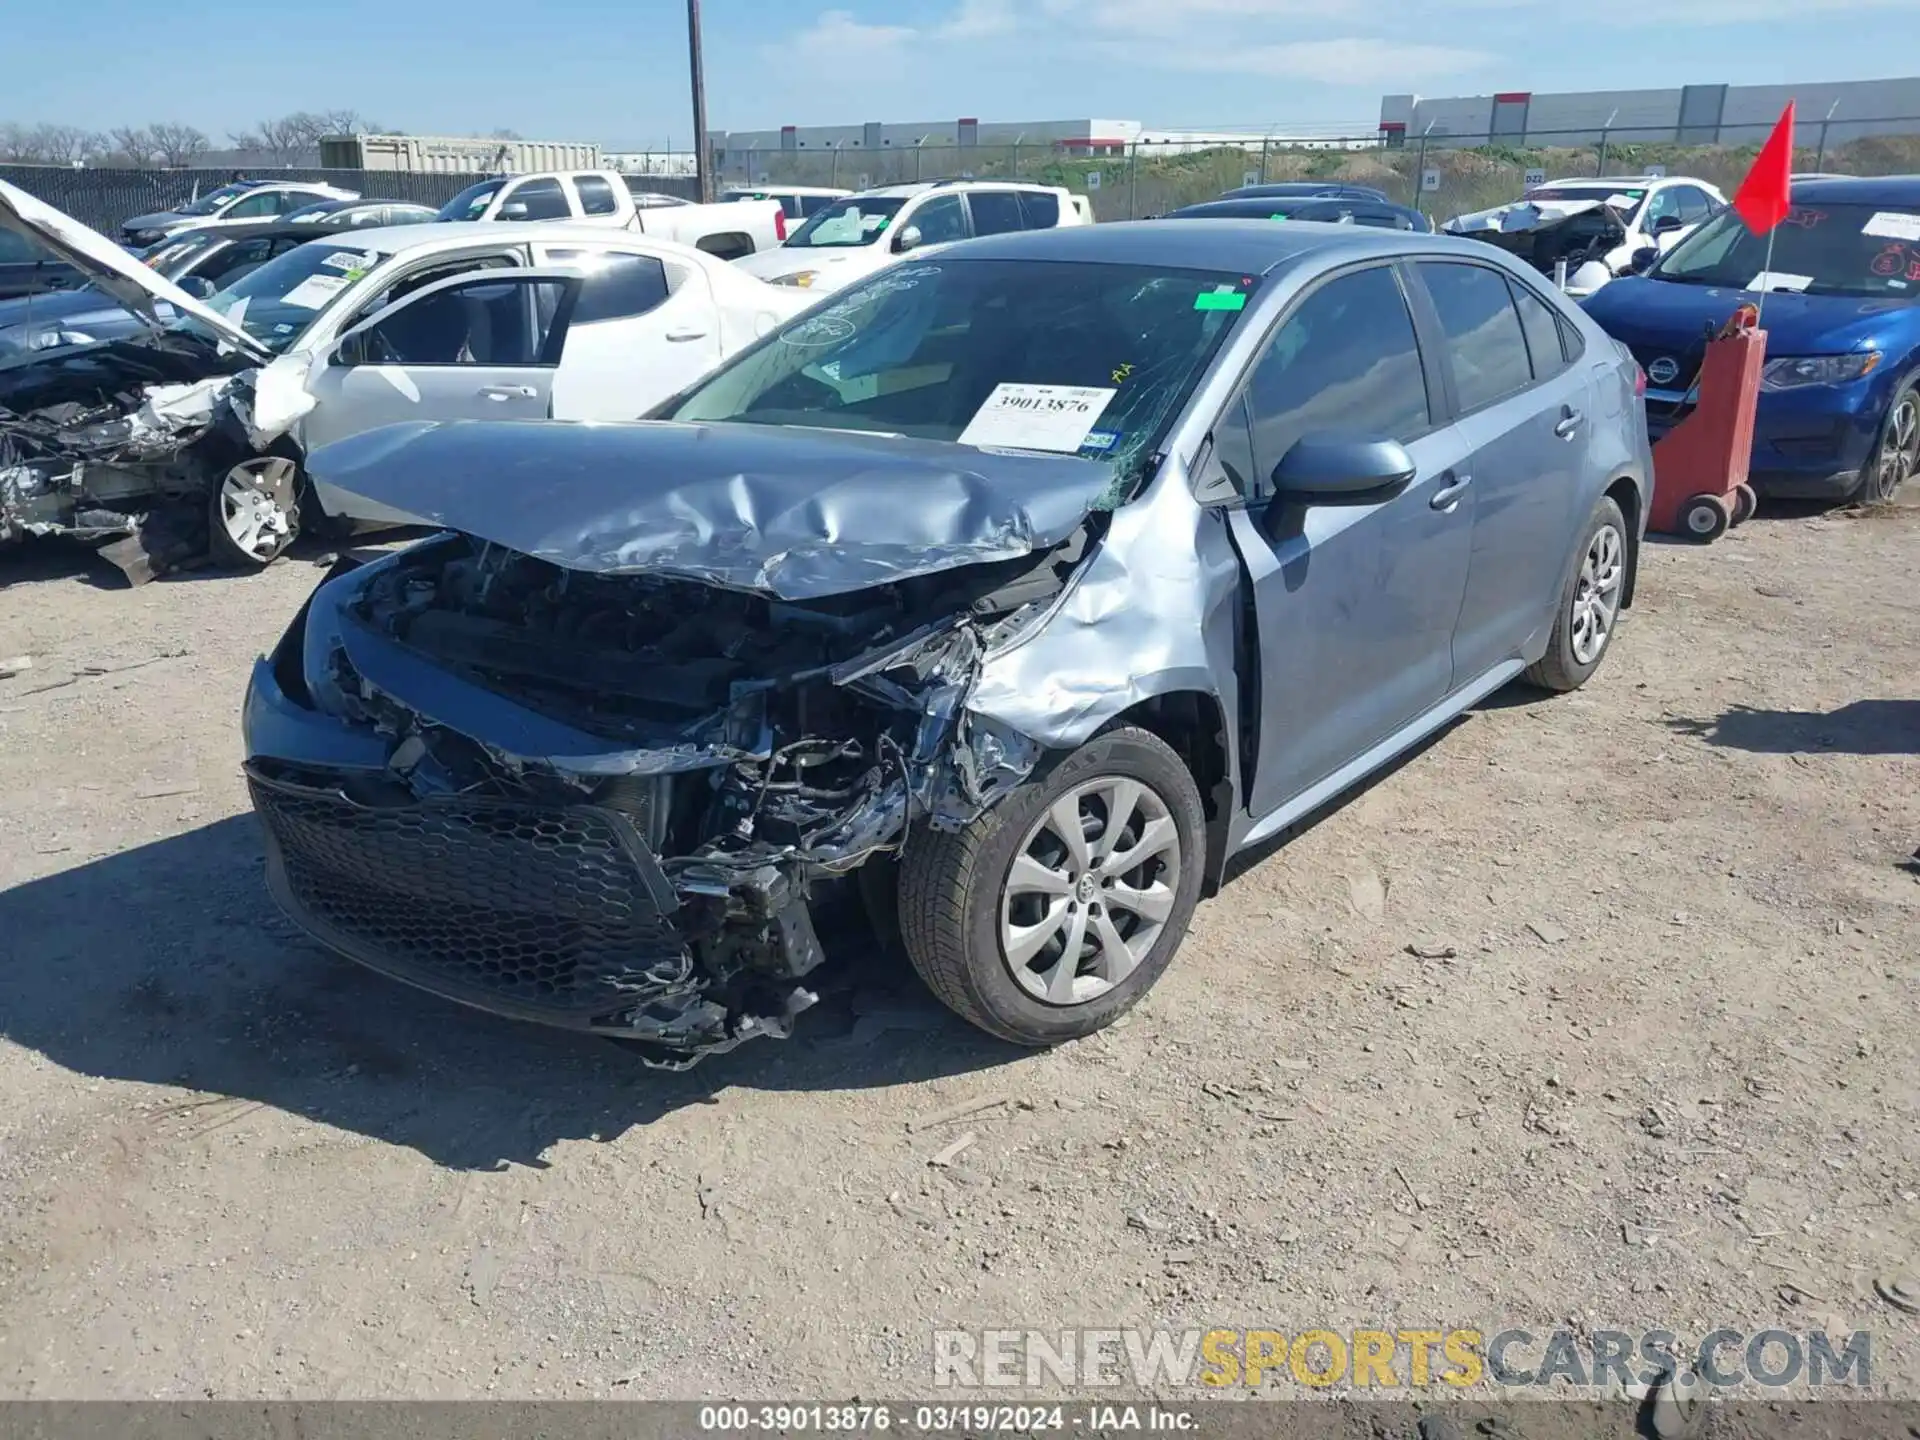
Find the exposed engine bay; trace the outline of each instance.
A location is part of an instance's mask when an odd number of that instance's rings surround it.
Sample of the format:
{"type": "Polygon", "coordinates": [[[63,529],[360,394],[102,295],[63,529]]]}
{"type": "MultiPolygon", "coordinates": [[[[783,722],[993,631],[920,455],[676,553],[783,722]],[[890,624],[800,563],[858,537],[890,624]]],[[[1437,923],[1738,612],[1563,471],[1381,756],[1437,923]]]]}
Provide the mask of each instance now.
{"type": "MultiPolygon", "coordinates": [[[[363,895],[343,902],[301,892],[300,870],[326,856],[297,854],[305,835],[283,816],[325,790],[366,811],[506,805],[531,816],[588,817],[632,838],[630,859],[669,933],[622,932],[646,961],[568,971],[569,1004],[599,1009],[566,1023],[655,1045],[677,1064],[759,1034],[781,1034],[815,996],[797,983],[824,958],[809,908],[818,890],[904,845],[913,819],[957,829],[1033,770],[1039,747],[963,710],[985,654],[1049,607],[1089,540],[1084,528],[1063,544],[1013,560],[954,569],[798,603],[659,575],[607,575],[575,570],[459,535],[418,547],[370,575],[338,612],[341,638],[311,699],[385,738],[389,759],[381,774],[323,774],[254,761],[255,798],[287,857],[295,916],[333,910],[356,920],[369,912],[363,895]],[[355,665],[397,652],[466,683],[579,737],[562,755],[516,754],[499,743],[499,721],[467,723],[437,696],[432,720],[355,665]]],[[[518,978],[467,973],[493,995],[518,978]]],[[[407,943],[381,932],[387,959],[407,943]]],[[[351,936],[321,935],[352,954],[351,936]]]]}
{"type": "Polygon", "coordinates": [[[1630,234],[1619,213],[1609,205],[1595,201],[1564,208],[1524,202],[1448,223],[1444,229],[1496,245],[1549,277],[1563,261],[1570,275],[1589,263],[1607,264],[1607,257],[1627,243],[1630,234]]]}
{"type": "Polygon", "coordinates": [[[162,337],[110,342],[67,350],[0,369],[0,545],[48,535],[105,543],[101,552],[137,584],[206,552],[210,496],[230,465],[253,452],[238,405],[245,405],[246,384],[238,377],[255,362],[183,332],[162,337]]]}

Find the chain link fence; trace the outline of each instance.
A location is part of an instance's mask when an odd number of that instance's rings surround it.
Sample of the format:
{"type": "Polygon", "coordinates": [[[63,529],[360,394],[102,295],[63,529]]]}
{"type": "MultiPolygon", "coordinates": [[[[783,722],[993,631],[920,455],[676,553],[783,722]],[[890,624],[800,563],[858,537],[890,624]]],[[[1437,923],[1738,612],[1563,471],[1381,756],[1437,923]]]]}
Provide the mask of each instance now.
{"type": "MultiPolygon", "coordinates": [[[[1677,143],[1671,126],[1659,130],[1611,129],[1602,132],[1408,136],[1388,144],[1379,134],[1314,141],[1311,147],[1283,141],[1249,142],[1194,151],[1145,142],[1092,156],[1068,153],[1051,145],[911,146],[727,152],[720,167],[722,184],[802,184],[853,189],[943,178],[1016,179],[1060,186],[1088,196],[1100,221],[1146,218],[1213,198],[1244,184],[1303,180],[1352,182],[1372,186],[1440,221],[1518,199],[1531,178],[1557,179],[1642,175],[1653,169],[1705,180],[1731,195],[1748,169],[1761,141],[1738,145],[1677,143]]],[[[1802,125],[1794,169],[1853,175],[1920,173],[1920,117],[1848,122],[1849,134],[1870,127],[1916,132],[1867,136],[1829,145],[1819,122],[1802,125]]]]}
{"type": "MultiPolygon", "coordinates": [[[[231,169],[81,169],[46,166],[0,165],[0,177],[106,235],[115,236],[122,221],[132,216],[170,209],[237,179],[268,181],[313,181],[356,192],[366,198],[418,203],[438,208],[468,186],[490,177],[478,174],[409,171],[302,168],[239,171],[231,169]]],[[[686,176],[633,176],[633,188],[694,198],[698,183],[686,176]]]]}

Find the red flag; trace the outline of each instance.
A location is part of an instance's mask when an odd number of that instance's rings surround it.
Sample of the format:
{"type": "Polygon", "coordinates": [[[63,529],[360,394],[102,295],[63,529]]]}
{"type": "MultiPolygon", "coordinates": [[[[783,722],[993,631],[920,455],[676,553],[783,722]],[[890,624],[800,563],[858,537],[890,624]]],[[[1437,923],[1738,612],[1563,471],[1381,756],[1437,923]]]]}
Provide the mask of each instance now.
{"type": "Polygon", "coordinates": [[[1773,230],[1788,215],[1795,106],[1790,100],[1732,200],[1732,206],[1752,233],[1762,236],[1773,230]]]}

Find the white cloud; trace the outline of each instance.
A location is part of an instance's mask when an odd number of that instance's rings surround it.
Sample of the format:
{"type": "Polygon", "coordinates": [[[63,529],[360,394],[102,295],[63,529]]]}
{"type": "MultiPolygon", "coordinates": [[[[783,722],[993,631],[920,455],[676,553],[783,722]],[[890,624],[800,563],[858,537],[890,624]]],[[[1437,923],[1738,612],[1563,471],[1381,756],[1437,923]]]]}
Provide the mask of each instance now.
{"type": "Polygon", "coordinates": [[[782,47],[782,51],[797,50],[804,59],[825,62],[870,59],[893,50],[915,37],[916,31],[912,27],[859,22],[848,10],[831,10],[821,14],[811,27],[796,34],[782,47]]]}
{"type": "Polygon", "coordinates": [[[955,12],[932,32],[938,39],[975,39],[1008,33],[1018,27],[1018,20],[1010,0],[963,0],[955,12]]]}

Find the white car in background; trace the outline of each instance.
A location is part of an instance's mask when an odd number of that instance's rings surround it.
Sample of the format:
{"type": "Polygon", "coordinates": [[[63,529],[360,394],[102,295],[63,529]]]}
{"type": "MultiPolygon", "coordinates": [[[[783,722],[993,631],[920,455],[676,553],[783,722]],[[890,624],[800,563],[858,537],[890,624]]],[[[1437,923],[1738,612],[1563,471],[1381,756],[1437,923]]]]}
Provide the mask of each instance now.
{"type": "Polygon", "coordinates": [[[275,219],[322,201],[358,199],[359,192],[317,182],[295,181],[237,181],[211,191],[174,210],[133,216],[121,223],[122,243],[133,248],[146,248],[179,231],[275,219]]]}
{"type": "Polygon", "coordinates": [[[798,185],[731,186],[723,190],[718,198],[722,202],[773,200],[780,203],[788,220],[797,223],[808,219],[837,200],[848,197],[856,192],[846,189],[798,185]]]}
{"type": "Polygon", "coordinates": [[[53,534],[136,538],[149,512],[186,497],[208,509],[207,546],[225,562],[265,566],[289,545],[305,519],[408,524],[412,518],[306,482],[301,462],[312,448],[378,427],[411,420],[513,419],[634,420],[808,306],[806,292],[768,285],[704,251],[638,233],[568,224],[456,222],[351,230],[314,239],[272,259],[206,299],[196,299],[86,226],[0,181],[0,223],[46,246],[146,324],[144,337],[60,348],[0,367],[0,421],[10,409],[31,441],[0,474],[0,538],[53,534]]]}
{"type": "Polygon", "coordinates": [[[1549,275],[1555,259],[1569,260],[1569,292],[1579,296],[1632,269],[1637,252],[1650,248],[1663,253],[1727,205],[1726,197],[1710,183],[1690,177],[1640,176],[1557,180],[1529,188],[1520,201],[1452,218],[1439,227],[1443,232],[1490,240],[1529,259],[1549,275]]]}
{"type": "Polygon", "coordinates": [[[458,194],[437,212],[441,221],[476,222],[501,221],[517,222],[568,221],[584,225],[640,231],[693,246],[728,261],[778,246],[789,234],[784,209],[774,201],[716,204],[688,203],[637,188],[644,178],[611,171],[554,171],[498,177],[476,183],[458,194]]]}
{"type": "Polygon", "coordinates": [[[1085,215],[1064,188],[1017,182],[943,180],[875,188],[835,202],[814,214],[778,248],[736,261],[738,267],[773,284],[820,292],[834,291],[897,260],[901,255],[978,236],[1085,224],[1085,215]]]}

